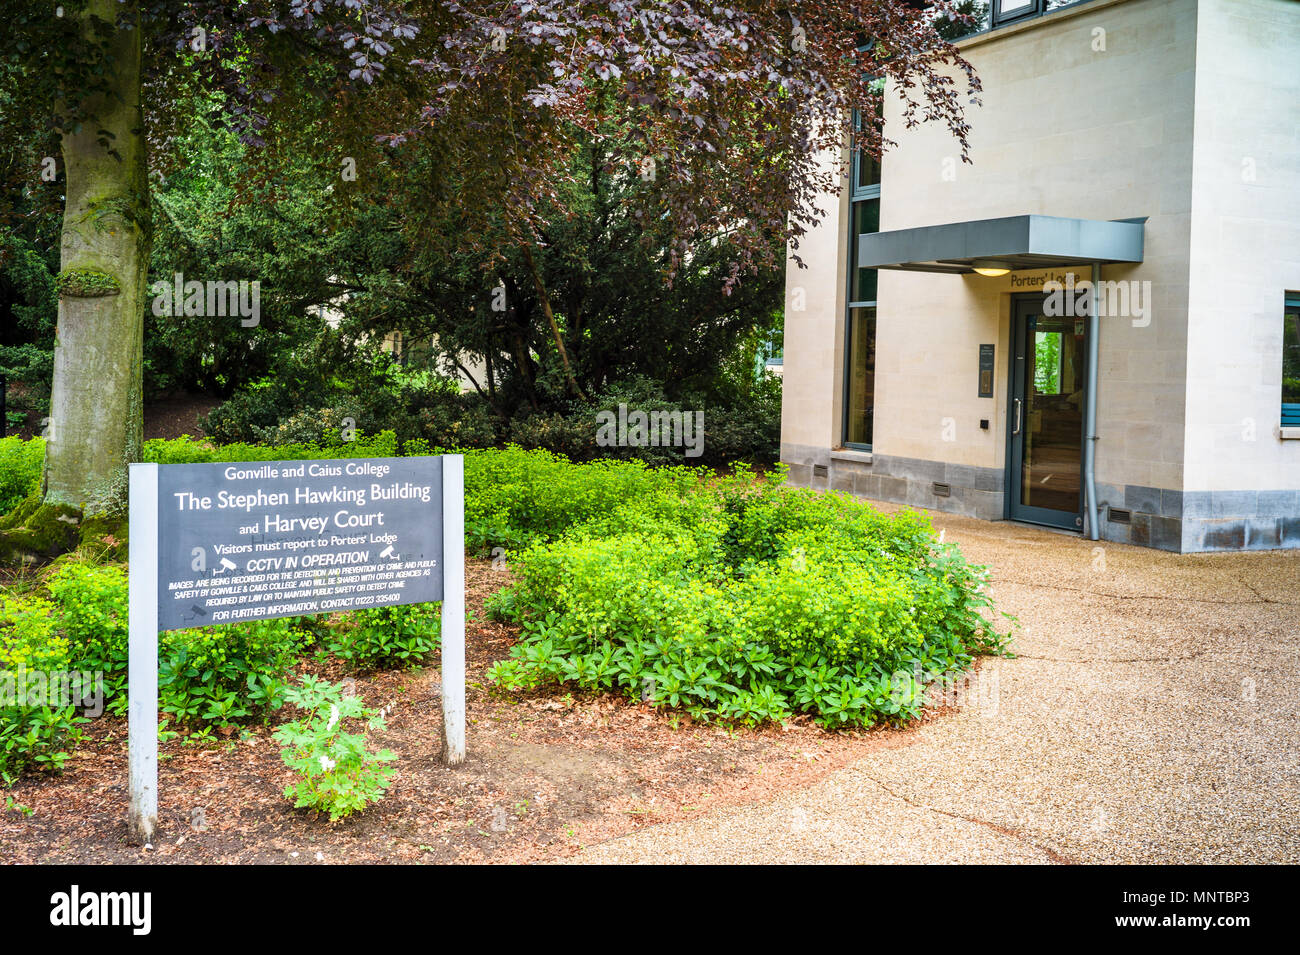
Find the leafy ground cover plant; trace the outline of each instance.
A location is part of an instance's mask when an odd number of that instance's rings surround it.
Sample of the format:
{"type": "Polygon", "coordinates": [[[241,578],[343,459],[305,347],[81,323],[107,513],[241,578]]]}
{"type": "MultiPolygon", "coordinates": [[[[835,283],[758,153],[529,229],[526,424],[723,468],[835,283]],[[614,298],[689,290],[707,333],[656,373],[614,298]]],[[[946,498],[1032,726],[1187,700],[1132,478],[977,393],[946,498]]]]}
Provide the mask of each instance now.
{"type": "Polygon", "coordinates": [[[517,447],[467,452],[465,466],[467,544],[473,551],[498,546],[514,549],[531,542],[554,540],[574,526],[611,514],[631,500],[655,500],[674,507],[687,492],[703,481],[703,471],[681,467],[651,468],[641,462],[602,460],[580,465],[546,451],[527,451],[517,447]]]}
{"type": "Polygon", "coordinates": [[[44,440],[39,438],[25,441],[15,436],[0,438],[0,515],[8,513],[39,486],[44,455],[44,440]]]}
{"type": "Polygon", "coordinates": [[[368,731],[385,729],[382,714],[366,707],[358,695],[345,695],[342,684],[334,684],[307,676],[300,686],[287,688],[285,699],[303,714],[299,719],[281,726],[273,735],[283,746],[282,757],[286,765],[299,776],[297,782],[286,787],[284,796],[294,800],[295,808],[307,808],[328,814],[332,823],[382,798],[390,782],[394,768],[386,764],[397,758],[389,749],[371,753],[368,744],[368,731]],[[348,728],[359,725],[360,732],[348,728]]]}
{"type": "Polygon", "coordinates": [[[81,737],[80,725],[86,721],[73,703],[48,695],[49,677],[69,671],[68,641],[54,632],[50,602],[38,598],[18,599],[0,595],[0,780],[9,785],[23,771],[31,769],[60,769],[81,737]]]}
{"type": "MultiPolygon", "coordinates": [[[[519,584],[489,600],[489,614],[523,624],[524,639],[492,675],[505,688],[527,688],[549,681],[643,698],[706,718],[751,723],[808,713],[830,728],[907,720],[921,711],[926,687],[969,669],[976,654],[1003,651],[1006,639],[995,630],[984,569],[969,564],[954,546],[939,544],[927,519],[909,510],[887,515],[854,498],[785,489],[781,469],[759,480],[741,466],[731,478],[682,467],[650,468],[637,460],[574,464],[557,454],[507,447],[466,453],[466,545],[479,553],[508,553],[519,584]]],[[[239,645],[220,655],[199,630],[164,639],[164,653],[177,653],[169,678],[173,715],[186,722],[245,720],[281,701],[285,669],[310,637],[288,621],[258,627],[222,628],[239,645]]],[[[103,666],[118,708],[125,674],[125,574],[114,568],[75,569],[69,564],[50,578],[56,634],[66,634],[73,659],[103,666]]],[[[359,669],[410,664],[435,648],[437,625],[424,609],[389,608],[315,627],[317,642],[359,669]]],[[[345,442],[222,446],[186,438],[147,443],[146,459],[169,463],[396,455],[400,449],[392,432],[345,442]]],[[[401,446],[406,455],[438,453],[424,440],[401,446]]]]}
{"type": "Polygon", "coordinates": [[[414,604],[362,609],[348,615],[349,621],[330,631],[329,650],[357,670],[409,668],[421,665],[440,644],[440,606],[428,604],[414,604]]]}
{"type": "MultiPolygon", "coordinates": [[[[285,679],[303,647],[312,641],[312,634],[291,617],[165,632],[159,636],[159,706],[174,724],[197,730],[226,727],[268,713],[282,705],[285,679]]],[[[107,710],[118,715],[127,711],[128,622],[128,580],[122,566],[66,561],[47,578],[46,585],[51,598],[47,606],[52,630],[66,642],[69,660],[76,669],[102,673],[107,710]]]]}
{"type": "Polygon", "coordinates": [[[79,668],[103,673],[105,694],[114,712],[125,712],[128,657],[128,580],[125,568],[112,565],[102,566],[67,560],[46,579],[46,586],[51,597],[50,612],[52,624],[67,642],[70,660],[79,668]]]}
{"type": "MultiPolygon", "coordinates": [[[[161,712],[170,716],[175,724],[201,729],[228,727],[258,717],[264,721],[285,702],[286,680],[310,634],[295,627],[289,617],[168,632],[160,640],[159,692],[161,712]]],[[[115,701],[120,707],[122,696],[115,701]]]]}
{"type": "Polygon", "coordinates": [[[688,711],[698,718],[753,724],[805,712],[828,728],[906,721],[920,714],[928,685],[968,670],[979,653],[1001,652],[1006,639],[991,624],[986,571],[966,562],[954,546],[938,544],[926,519],[912,511],[886,516],[860,500],[779,488],[780,474],[756,483],[746,473],[689,493],[683,523],[675,525],[635,503],[600,520],[577,526],[552,543],[535,543],[512,561],[518,584],[489,607],[524,624],[525,638],[489,675],[505,689],[525,689],[553,681],[593,691],[611,691],[688,711]]]}

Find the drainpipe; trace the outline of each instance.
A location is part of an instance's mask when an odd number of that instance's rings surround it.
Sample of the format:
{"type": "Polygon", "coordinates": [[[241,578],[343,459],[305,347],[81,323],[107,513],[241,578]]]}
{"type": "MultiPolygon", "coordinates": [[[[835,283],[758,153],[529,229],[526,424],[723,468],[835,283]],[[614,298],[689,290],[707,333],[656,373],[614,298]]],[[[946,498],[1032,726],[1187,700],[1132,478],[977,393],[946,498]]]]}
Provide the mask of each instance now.
{"type": "Polygon", "coordinates": [[[1092,283],[1091,303],[1088,316],[1088,331],[1084,458],[1084,486],[1089,540],[1100,540],[1095,477],[1095,450],[1097,439],[1096,416],[1099,340],[1099,295],[1101,280],[1101,262],[1094,262],[1091,269],[1092,283]]]}

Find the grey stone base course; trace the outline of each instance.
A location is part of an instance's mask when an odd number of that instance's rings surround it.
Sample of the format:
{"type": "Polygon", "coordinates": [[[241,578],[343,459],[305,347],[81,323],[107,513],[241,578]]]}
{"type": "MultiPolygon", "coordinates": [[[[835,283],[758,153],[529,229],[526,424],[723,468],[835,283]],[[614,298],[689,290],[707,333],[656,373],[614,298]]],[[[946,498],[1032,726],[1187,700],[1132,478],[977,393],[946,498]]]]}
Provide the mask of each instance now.
{"type": "MultiPolygon", "coordinates": [[[[1101,539],[1183,553],[1220,551],[1300,549],[1300,490],[1222,491],[1190,491],[1098,483],[1101,539]],[[1109,508],[1129,510],[1129,525],[1109,520],[1109,508]]],[[[790,485],[840,491],[876,500],[932,509],[987,520],[999,520],[1005,517],[1005,470],[877,454],[870,455],[870,462],[836,458],[829,448],[782,444],[781,460],[788,465],[790,485]],[[941,497],[933,492],[934,482],[949,484],[951,496],[941,497]],[[825,477],[814,476],[814,465],[826,466],[825,477]]]]}
{"type": "Polygon", "coordinates": [[[877,500],[933,509],[988,520],[1002,519],[1004,513],[1004,470],[876,454],[872,454],[870,463],[833,458],[830,449],[783,444],[781,458],[789,466],[789,483],[796,486],[836,490],[877,500]],[[950,497],[935,495],[932,485],[937,482],[950,485],[950,497]],[[827,477],[815,477],[813,467],[818,464],[827,466],[827,477]]]}
{"type": "Polygon", "coordinates": [[[1098,484],[1098,498],[1103,508],[1101,527],[1103,539],[1185,553],[1223,551],[1300,549],[1300,492],[1293,490],[1227,491],[1181,491],[1130,485],[1123,486],[1098,484]],[[1108,507],[1122,508],[1131,511],[1131,524],[1125,525],[1109,521],[1108,507]]]}

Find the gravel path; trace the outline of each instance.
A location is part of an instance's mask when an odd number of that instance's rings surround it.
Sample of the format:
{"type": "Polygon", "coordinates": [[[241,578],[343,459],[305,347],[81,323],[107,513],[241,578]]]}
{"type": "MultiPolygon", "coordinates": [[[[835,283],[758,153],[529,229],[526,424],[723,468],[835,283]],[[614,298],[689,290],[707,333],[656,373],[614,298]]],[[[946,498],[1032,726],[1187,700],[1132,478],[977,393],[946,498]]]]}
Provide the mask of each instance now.
{"type": "Polygon", "coordinates": [[[993,566],[997,605],[1022,621],[1014,659],[986,660],[963,694],[962,709],[921,729],[910,746],[880,750],[808,789],[785,794],[775,801],[652,828],[587,848],[573,861],[590,863],[933,862],[1300,863],[1300,552],[1177,556],[1003,523],[986,523],[935,513],[932,519],[974,561],[993,566]]]}

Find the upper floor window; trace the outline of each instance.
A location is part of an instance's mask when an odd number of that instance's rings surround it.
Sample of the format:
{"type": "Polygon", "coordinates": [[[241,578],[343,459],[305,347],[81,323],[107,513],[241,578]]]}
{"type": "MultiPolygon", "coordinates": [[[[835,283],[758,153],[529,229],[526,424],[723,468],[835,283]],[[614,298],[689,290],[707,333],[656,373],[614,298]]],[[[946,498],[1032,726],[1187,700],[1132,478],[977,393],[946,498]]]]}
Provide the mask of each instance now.
{"type": "MultiPolygon", "coordinates": [[[[1086,1],[1084,0],[993,0],[993,25],[998,26],[1014,21],[1050,12],[1056,9],[1086,1]]],[[[987,6],[984,2],[979,6],[987,6]]]]}
{"type": "Polygon", "coordinates": [[[1036,13],[1041,5],[1040,0],[995,0],[994,11],[994,24],[998,25],[1036,13]]]}
{"type": "Polygon", "coordinates": [[[863,115],[859,110],[853,110],[853,127],[855,132],[851,166],[851,197],[854,201],[880,196],[881,164],[879,159],[873,156],[865,149],[858,149],[858,133],[863,127],[863,115]]]}
{"type": "Polygon", "coordinates": [[[939,34],[950,40],[956,40],[994,28],[1039,16],[1064,7],[1086,3],[1090,0],[957,0],[953,7],[957,12],[970,18],[970,22],[948,20],[937,24],[939,34]]]}
{"type": "Polygon", "coordinates": [[[853,160],[852,193],[854,199],[868,198],[879,195],[880,179],[880,161],[864,151],[855,150],[853,160]]]}
{"type": "MultiPolygon", "coordinates": [[[[879,232],[881,183],[879,160],[855,149],[853,155],[849,217],[849,250],[846,331],[843,445],[870,451],[873,440],[877,270],[857,268],[860,235],[879,232]]],[[[861,116],[854,114],[855,129],[861,129],[861,116]]]]}

